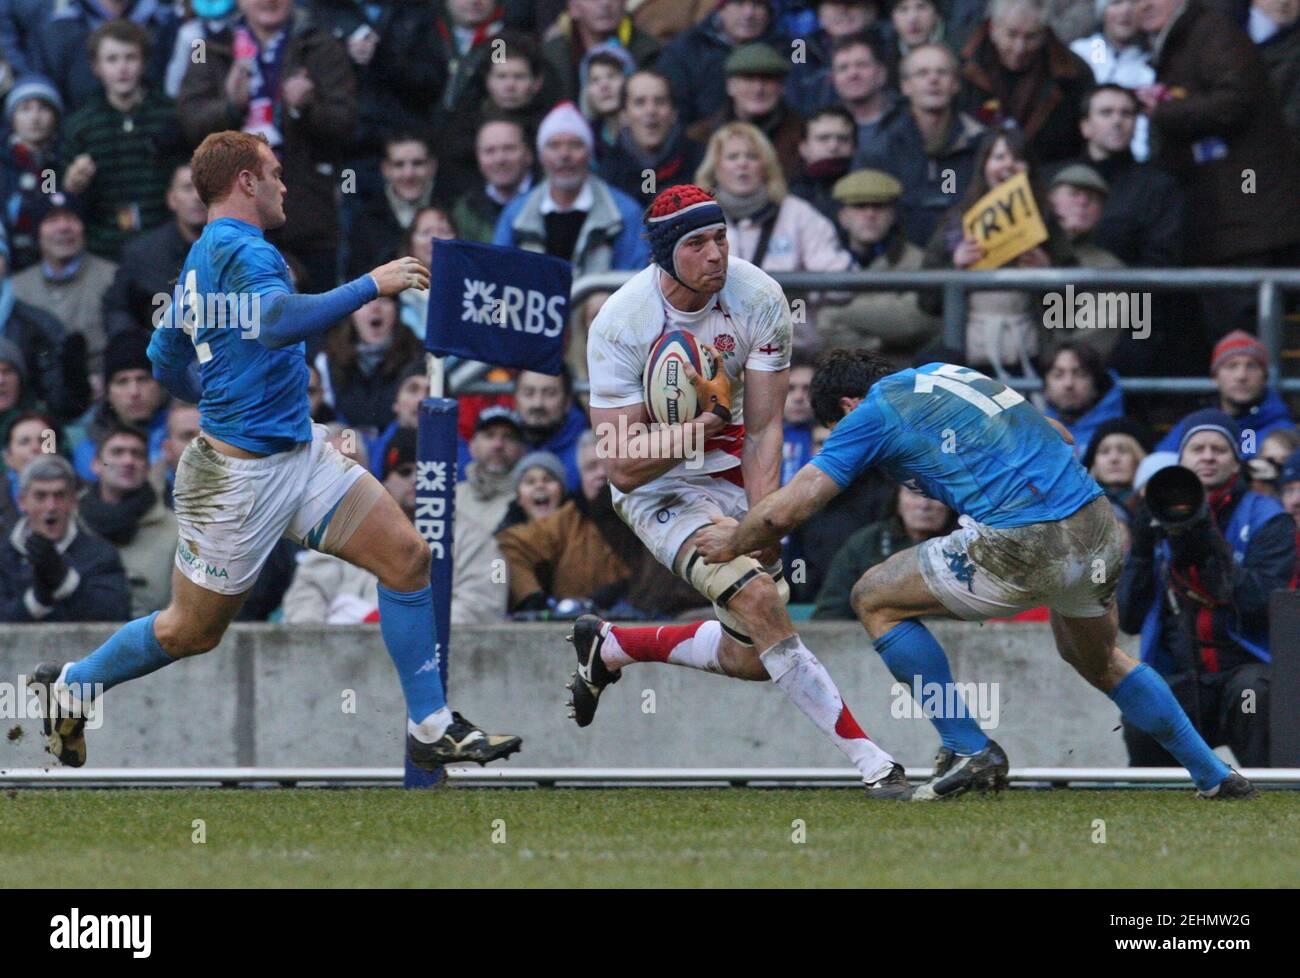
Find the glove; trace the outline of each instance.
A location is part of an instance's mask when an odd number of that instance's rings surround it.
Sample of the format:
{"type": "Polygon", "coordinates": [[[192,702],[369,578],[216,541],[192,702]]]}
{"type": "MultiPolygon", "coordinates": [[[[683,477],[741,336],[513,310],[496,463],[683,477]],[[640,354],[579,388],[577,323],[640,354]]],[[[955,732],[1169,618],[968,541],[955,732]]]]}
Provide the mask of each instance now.
{"type": "Polygon", "coordinates": [[[47,538],[38,534],[33,534],[28,538],[25,549],[29,560],[33,567],[34,581],[33,585],[36,598],[42,605],[53,605],[53,595],[62,584],[67,575],[67,565],[54,543],[47,538]]]}
{"type": "Polygon", "coordinates": [[[732,417],[731,407],[732,393],[730,380],[721,363],[721,357],[710,347],[716,365],[716,375],[711,379],[707,379],[688,364],[686,368],[688,378],[691,382],[696,392],[701,414],[711,412],[718,414],[729,425],[732,417]]]}

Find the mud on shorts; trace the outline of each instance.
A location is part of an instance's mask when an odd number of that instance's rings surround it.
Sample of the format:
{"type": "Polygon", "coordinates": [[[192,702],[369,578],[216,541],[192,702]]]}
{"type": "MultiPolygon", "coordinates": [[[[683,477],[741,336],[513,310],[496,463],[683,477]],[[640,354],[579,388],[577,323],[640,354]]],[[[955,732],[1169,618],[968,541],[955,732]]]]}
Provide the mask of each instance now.
{"type": "Polygon", "coordinates": [[[715,515],[742,520],[749,509],[744,489],[727,478],[700,473],[696,474],[662,476],[628,494],[613,490],[614,509],[660,562],[689,583],[714,604],[714,610],[724,630],[742,644],[753,644],[738,620],[726,610],[726,603],[754,576],[767,571],[774,578],[784,601],[789,600],[789,586],[779,562],[767,568],[751,557],[742,556],[722,565],[707,564],[692,549],[677,563],[677,555],[690,536],[701,527],[713,524],[715,515]]]}
{"type": "Polygon", "coordinates": [[[190,580],[207,590],[230,595],[242,594],[253,586],[259,571],[278,541],[286,536],[310,548],[330,553],[344,542],[344,523],[355,529],[356,519],[334,518],[343,498],[367,471],[325,441],[326,427],[313,423],[311,441],[284,452],[253,459],[232,458],[216,451],[202,433],[192,440],[178,461],[173,494],[179,534],[175,565],[190,580]]]}
{"type": "Polygon", "coordinates": [[[957,529],[947,536],[928,540],[918,547],[919,569],[931,593],[957,618],[977,621],[995,617],[1007,617],[1028,609],[1043,606],[1067,617],[1088,618],[1103,616],[1112,605],[1122,566],[1121,534],[1109,501],[1102,495],[1062,520],[1009,528],[991,528],[962,515],[957,529]]]}

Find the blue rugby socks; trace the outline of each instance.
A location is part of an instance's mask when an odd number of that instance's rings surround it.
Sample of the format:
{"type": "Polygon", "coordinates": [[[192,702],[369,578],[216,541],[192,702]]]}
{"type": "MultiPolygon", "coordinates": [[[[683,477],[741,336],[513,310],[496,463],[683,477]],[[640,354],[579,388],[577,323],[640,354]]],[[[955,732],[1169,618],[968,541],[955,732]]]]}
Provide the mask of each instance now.
{"type": "Polygon", "coordinates": [[[432,742],[439,738],[451,721],[438,665],[434,631],[434,618],[431,589],[427,586],[412,592],[398,592],[380,585],[378,589],[381,632],[386,646],[396,668],[406,701],[410,732],[421,740],[432,742]]]}
{"type": "Polygon", "coordinates": [[[1196,730],[1164,680],[1156,671],[1140,663],[1108,694],[1129,721],[1156,740],[1188,770],[1199,789],[1208,790],[1221,783],[1231,770],[1212,750],[1196,730]]]}
{"type": "Polygon", "coordinates": [[[987,745],[988,739],[969,712],[963,698],[956,693],[949,663],[942,648],[925,626],[916,620],[908,620],[898,624],[873,642],[876,650],[896,680],[908,686],[917,702],[923,706],[934,698],[926,694],[932,690],[938,690],[940,704],[954,703],[954,716],[945,716],[942,708],[937,712],[926,710],[927,715],[941,736],[942,744],[960,755],[976,754],[987,745]]]}
{"type": "Polygon", "coordinates": [[[63,681],[73,688],[74,694],[80,695],[80,690],[100,685],[104,691],[129,680],[141,677],[178,660],[165,652],[155,636],[154,624],[158,611],[148,616],[129,622],[112,635],[104,644],[88,656],[64,669],[63,681]]]}

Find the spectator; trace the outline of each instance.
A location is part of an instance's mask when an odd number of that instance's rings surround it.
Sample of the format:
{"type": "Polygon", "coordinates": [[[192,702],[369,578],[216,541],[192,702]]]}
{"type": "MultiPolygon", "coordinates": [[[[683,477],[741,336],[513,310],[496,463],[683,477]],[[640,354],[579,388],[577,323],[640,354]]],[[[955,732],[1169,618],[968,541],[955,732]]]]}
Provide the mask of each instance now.
{"type": "MultiPolygon", "coordinates": [[[[416,256],[429,268],[433,267],[432,256],[432,241],[437,240],[451,240],[462,237],[450,215],[444,208],[431,206],[420,209],[411,224],[404,233],[399,254],[416,256]]],[[[429,290],[420,290],[412,288],[404,291],[398,299],[401,321],[420,341],[425,338],[427,326],[429,290]]]]}
{"type": "Polygon", "coordinates": [[[505,207],[495,228],[494,243],[552,255],[572,261],[574,277],[609,270],[639,270],[649,262],[648,244],[640,237],[641,213],[637,203],[589,171],[595,142],[590,127],[571,103],[561,103],[546,117],[538,131],[537,146],[545,176],[541,184],[505,207]]]}
{"type": "Polygon", "coordinates": [[[1127,265],[1142,267],[1169,267],[1181,264],[1185,238],[1186,195],[1176,181],[1161,169],[1138,162],[1131,152],[1139,106],[1136,95],[1121,86],[1103,83],[1083,99],[1080,130],[1086,142],[1082,160],[1097,171],[1110,188],[1095,233],[1095,242],[1127,265]]]}
{"type": "Polygon", "coordinates": [[[922,248],[929,242],[943,214],[963,197],[971,180],[984,126],[971,116],[954,108],[960,88],[958,60],[947,47],[937,44],[924,44],[913,49],[904,57],[900,69],[902,91],[907,101],[907,110],[892,118],[880,135],[875,149],[863,157],[863,168],[881,169],[895,176],[903,186],[899,205],[901,225],[909,241],[922,248]]]}
{"type": "Polygon", "coordinates": [[[0,487],[0,531],[6,533],[22,515],[18,507],[21,472],[27,464],[42,453],[54,453],[59,447],[57,424],[49,415],[34,411],[18,413],[6,426],[0,427],[5,432],[3,458],[6,481],[4,487],[0,487]]]}
{"type": "Polygon", "coordinates": [[[802,36],[801,58],[793,61],[786,89],[786,100],[799,115],[809,116],[836,103],[836,97],[831,81],[831,57],[834,44],[842,38],[860,34],[875,26],[877,7],[875,0],[846,0],[842,2],[822,2],[813,3],[818,21],[814,30],[802,36]]]}
{"type": "MultiPolygon", "coordinates": [[[[1136,0],[1098,0],[1101,16],[1100,31],[1070,42],[1070,49],[1090,66],[1097,84],[1118,86],[1131,90],[1152,84],[1156,75],[1150,64],[1150,53],[1139,31],[1136,12],[1136,0]]],[[[1148,120],[1144,115],[1138,117],[1128,148],[1136,160],[1145,161],[1149,155],[1148,120]]]]}
{"type": "Polygon", "coordinates": [[[76,476],[66,459],[54,454],[38,456],[22,470],[19,503],[23,516],[0,545],[0,622],[75,622],[124,620],[131,601],[121,562],[111,545],[80,525],[77,517],[76,476]]]}
{"type": "Polygon", "coordinates": [[[924,45],[940,44],[944,41],[945,28],[942,14],[936,4],[936,0],[895,0],[891,10],[891,23],[896,37],[895,42],[889,49],[891,55],[887,58],[891,86],[901,89],[901,68],[903,59],[915,49],[924,45]]]}
{"type": "Polygon", "coordinates": [[[61,156],[68,166],[63,175],[63,189],[74,197],[86,220],[88,250],[104,258],[118,260],[123,244],[137,234],[161,224],[167,217],[165,197],[173,166],[180,160],[181,148],[175,104],[156,87],[145,82],[145,64],[152,42],[147,30],[132,21],[114,20],[97,27],[88,42],[94,73],[103,82],[104,90],[91,95],[65,120],[61,156]]]}
{"type": "MultiPolygon", "coordinates": [[[[1075,264],[1068,240],[1053,218],[1037,185],[1037,177],[1029,168],[1024,135],[1017,129],[988,132],[981,143],[972,180],[962,201],[948,212],[928,244],[923,264],[927,268],[968,268],[983,257],[983,249],[974,237],[963,237],[962,215],[989,190],[1021,173],[1028,174],[1038,210],[1048,227],[1049,240],[1014,259],[1012,264],[1026,268],[1063,267],[1075,264]]],[[[1024,372],[1030,372],[1030,358],[1036,355],[1041,341],[1041,306],[1025,292],[991,291],[970,293],[965,355],[969,364],[977,366],[993,363],[1003,366],[1019,363],[1024,372]]],[[[934,295],[922,295],[921,308],[936,315],[940,307],[934,295]]]]}
{"type": "Polygon", "coordinates": [[[308,392],[310,415],[313,422],[327,424],[335,420],[335,413],[332,406],[325,399],[325,388],[321,373],[314,362],[308,364],[309,377],[308,384],[308,392]]]}
{"type": "Polygon", "coordinates": [[[544,451],[531,451],[517,462],[511,473],[512,496],[496,532],[525,523],[531,523],[555,512],[565,500],[567,474],[563,462],[552,453],[544,451]]]}
{"type": "Polygon", "coordinates": [[[707,142],[711,134],[727,123],[734,121],[748,122],[761,131],[774,147],[782,172],[788,178],[798,173],[800,165],[799,151],[802,129],[800,118],[783,100],[783,81],[790,70],[790,62],[769,45],[758,43],[738,47],[725,61],[727,102],[718,111],[699,120],[687,129],[687,136],[700,143],[707,142]]]}
{"type": "Polygon", "coordinates": [[[1067,48],[1048,27],[1045,0],[991,0],[988,20],[977,29],[961,50],[964,91],[961,106],[987,125],[1001,128],[1010,120],[1024,132],[1033,156],[1043,165],[1077,156],[1082,148],[1079,126],[1080,99],[1093,83],[1092,71],[1085,62],[1067,48]]]}
{"type": "MultiPolygon", "coordinates": [[[[283,621],[287,624],[344,624],[379,621],[377,579],[374,574],[332,555],[307,549],[300,556],[292,573],[292,579],[283,595],[283,621]]],[[[381,480],[389,495],[411,519],[414,515],[417,449],[415,432],[409,429],[393,440],[380,464],[381,480]]],[[[364,451],[364,442],[357,442],[356,447],[364,451]]]]}
{"type": "Polygon", "coordinates": [[[852,533],[835,554],[816,598],[816,606],[811,617],[820,620],[855,620],[857,616],[852,609],[851,594],[853,587],[865,572],[897,552],[932,538],[945,535],[955,527],[957,515],[940,503],[900,485],[897,490],[892,514],[887,519],[864,526],[852,533]]]}
{"type": "Polygon", "coordinates": [[[1289,590],[1295,590],[1300,583],[1300,449],[1289,457],[1280,469],[1278,484],[1279,488],[1279,499],[1286,510],[1296,524],[1295,537],[1297,548],[1297,563],[1288,586],[1289,590]]]}
{"type": "Polygon", "coordinates": [[[450,214],[461,239],[487,243],[492,241],[496,223],[505,207],[517,197],[528,192],[532,188],[534,156],[528,142],[526,128],[517,121],[506,119],[491,119],[478,126],[475,143],[479,180],[475,187],[464,192],[456,199],[450,214]]]}
{"type": "Polygon", "coordinates": [[[0,0],[0,57],[20,76],[36,71],[34,53],[35,37],[47,24],[50,8],[47,0],[0,0]]]}
{"type": "Polygon", "coordinates": [[[587,76],[581,67],[593,50],[610,45],[617,45],[625,50],[632,68],[645,68],[653,64],[661,48],[659,41],[636,26],[626,12],[627,0],[568,0],[566,14],[561,16],[554,33],[543,45],[542,52],[560,84],[556,93],[559,100],[576,101],[587,76]]]}
{"type": "Polygon", "coordinates": [[[830,106],[817,112],[803,121],[798,149],[800,160],[800,178],[790,184],[792,194],[811,203],[824,216],[833,223],[837,218],[838,205],[831,195],[835,184],[848,173],[856,144],[856,127],[851,116],[840,106],[830,106]]]}
{"type": "Polygon", "coordinates": [[[524,140],[531,147],[541,122],[552,105],[545,89],[545,64],[535,43],[529,37],[507,34],[494,40],[492,45],[500,47],[501,55],[484,62],[482,92],[457,113],[442,115],[441,195],[453,199],[476,185],[481,178],[478,169],[475,137],[482,125],[490,120],[509,120],[518,123],[524,130],[524,140]]]}
{"type": "Polygon", "coordinates": [[[609,608],[621,596],[632,573],[628,563],[641,549],[635,534],[614,511],[603,458],[598,454],[595,434],[587,432],[580,441],[577,455],[581,477],[579,490],[555,512],[536,521],[502,530],[495,538],[507,562],[511,612],[538,611],[554,607],[557,602],[567,598],[591,600],[598,608],[609,608]]]}
{"type": "Polygon", "coordinates": [[[430,385],[424,363],[417,359],[406,366],[401,375],[392,408],[394,419],[369,445],[368,450],[371,471],[378,477],[382,477],[382,466],[390,442],[400,429],[418,430],[419,412],[420,403],[429,397],[430,385]]]}
{"type": "Polygon", "coordinates": [[[422,346],[413,333],[399,324],[396,299],[382,296],[363,305],[328,334],[323,351],[316,360],[326,382],[326,398],[333,406],[339,420],[372,436],[393,422],[393,407],[403,372],[412,364],[422,362],[422,346]]]}
{"type": "Polygon", "coordinates": [[[1290,455],[1300,448],[1300,432],[1293,428],[1277,428],[1261,441],[1258,455],[1246,462],[1246,470],[1249,475],[1251,491],[1275,497],[1280,497],[1279,479],[1281,471],[1290,455]]]}
{"type": "Polygon", "coordinates": [[[597,169],[600,178],[647,207],[659,189],[687,180],[702,160],[704,150],[700,144],[686,137],[680,125],[678,113],[669,81],[655,70],[639,70],[628,77],[622,88],[622,118],[624,123],[617,140],[606,152],[597,169]]]}
{"type": "MultiPolygon", "coordinates": [[[[845,271],[852,259],[841,246],[834,225],[803,200],[789,194],[772,145],[754,126],[743,122],[731,122],[716,131],[708,142],[705,158],[696,174],[695,183],[715,189],[714,193],[726,216],[730,254],[770,271],[845,271]]],[[[821,343],[811,313],[794,317],[794,347],[814,353],[821,343]]]]}
{"type": "Polygon", "coordinates": [[[636,64],[626,50],[615,42],[601,45],[590,50],[583,58],[581,68],[581,82],[578,106],[591,125],[595,134],[597,162],[602,160],[616,142],[621,125],[622,92],[627,78],[636,68],[636,64]]]}
{"type": "MultiPolygon", "coordinates": [[[[1187,236],[1189,263],[1243,267],[1289,267],[1300,262],[1300,199],[1291,176],[1300,171],[1300,153],[1289,133],[1263,63],[1247,35],[1199,0],[1138,0],[1140,26],[1152,41],[1157,83],[1136,93],[1151,120],[1155,163],[1175,176],[1189,193],[1187,236]]],[[[1201,296],[1209,339],[1214,340],[1251,321],[1254,296],[1208,291],[1201,296]]]]}
{"type": "Polygon", "coordinates": [[[185,137],[195,145],[210,133],[235,128],[264,135],[282,163],[284,183],[293,190],[285,196],[286,225],[266,237],[301,264],[307,281],[297,286],[323,292],[335,284],[340,228],[335,196],[338,186],[336,167],[357,125],[356,84],[348,53],[326,30],[311,25],[305,10],[294,13],[293,0],[240,0],[240,14],[231,27],[212,36],[206,47],[206,61],[193,63],[185,75],[178,104],[185,137]]]}
{"type": "Polygon", "coordinates": [[[783,423],[783,445],[781,475],[781,484],[785,485],[813,457],[812,438],[815,421],[810,394],[814,365],[811,357],[805,354],[792,356],[789,371],[789,386],[784,408],[783,423]]]}
{"type": "Polygon", "coordinates": [[[434,49],[425,56],[441,61],[447,66],[447,78],[438,107],[439,117],[452,118],[470,109],[477,100],[476,83],[494,48],[491,42],[505,27],[502,7],[492,0],[443,0],[434,31],[429,36],[434,49]]]}
{"type": "Polygon", "coordinates": [[[715,114],[723,108],[726,100],[724,63],[735,48],[761,40],[783,51],[785,46],[773,23],[773,6],[769,0],[722,0],[715,11],[702,21],[678,35],[665,47],[657,62],[657,69],[670,80],[683,123],[689,126],[697,120],[715,114]]]}
{"type": "Polygon", "coordinates": [[[139,429],[121,425],[113,428],[99,444],[93,465],[98,482],[83,493],[79,501],[79,512],[83,523],[115,548],[124,570],[130,591],[130,617],[138,618],[167,606],[171,595],[171,581],[178,530],[176,518],[149,484],[148,437],[139,429]]]}
{"type": "Polygon", "coordinates": [[[1084,467],[1102,487],[1123,528],[1129,529],[1138,498],[1135,482],[1139,466],[1150,452],[1153,439],[1150,432],[1140,423],[1124,417],[1117,417],[1102,422],[1094,429],[1081,460],[1084,467]]]}
{"type": "Polygon", "coordinates": [[[882,46],[870,35],[864,33],[838,39],[832,49],[832,84],[837,99],[850,113],[857,129],[856,150],[852,165],[859,168],[881,151],[884,132],[904,110],[902,104],[888,85],[888,71],[882,46]]]}
{"type": "Polygon", "coordinates": [[[164,388],[154,377],[147,354],[148,334],[136,332],[112,337],[105,349],[103,372],[104,399],[95,406],[83,423],[84,436],[74,439],[73,462],[79,476],[84,482],[92,483],[98,480],[92,465],[100,442],[117,424],[126,424],[146,430],[149,438],[149,459],[151,464],[161,456],[166,430],[169,397],[164,388]]]}
{"type": "Polygon", "coordinates": [[[53,204],[38,221],[40,263],[13,276],[13,295],[18,299],[49,314],[62,324],[66,335],[79,335],[85,340],[87,369],[93,373],[100,373],[107,338],[103,314],[103,298],[113,280],[117,265],[86,251],[85,227],[77,212],[65,205],[53,204]]]}
{"type": "Polygon", "coordinates": [[[434,4],[387,0],[360,4],[344,0],[311,0],[306,4],[315,25],[329,32],[346,50],[356,79],[357,125],[350,150],[363,168],[373,168],[385,152],[386,137],[393,131],[425,132],[431,120],[431,107],[436,105],[446,82],[447,62],[429,53],[428,46],[436,31],[437,8],[434,4]]]}
{"type": "MultiPolygon", "coordinates": [[[[1204,488],[1207,500],[1200,513],[1182,528],[1154,529],[1148,507],[1142,507],[1133,523],[1133,542],[1118,585],[1119,626],[1129,634],[1141,633],[1141,660],[1162,674],[1193,723],[1211,746],[1229,745],[1239,766],[1268,766],[1270,650],[1268,608],[1271,591],[1287,586],[1296,566],[1295,524],[1277,500],[1248,491],[1241,469],[1240,433],[1232,417],[1210,408],[1184,418],[1179,449],[1180,464],[1193,470],[1204,488]],[[1242,710],[1243,698],[1253,700],[1254,710],[1242,710]]],[[[1132,766],[1170,766],[1176,764],[1153,740],[1125,722],[1124,735],[1132,766]]]]}
{"type": "Polygon", "coordinates": [[[0,207],[11,250],[12,269],[22,271],[39,260],[36,225],[41,212],[52,200],[63,200],[62,195],[56,196],[48,176],[63,170],[58,148],[60,119],[63,114],[63,103],[57,91],[49,81],[38,75],[18,79],[5,97],[5,119],[11,133],[6,150],[0,157],[0,207]]]}
{"type": "MultiPolygon", "coordinates": [[[[95,31],[116,20],[137,25],[140,34],[152,40],[145,53],[147,60],[142,63],[149,87],[161,90],[168,61],[179,24],[172,5],[144,0],[70,0],[65,3],[51,5],[48,17],[29,37],[32,70],[49,78],[57,85],[64,104],[70,113],[88,104],[104,90],[104,79],[94,68],[93,60],[86,57],[87,48],[93,44],[95,31]]],[[[36,27],[36,21],[26,21],[30,29],[36,27]]]]}
{"type": "Polygon", "coordinates": [[[1069,430],[1074,439],[1074,454],[1081,458],[1085,456],[1095,432],[1101,424],[1124,415],[1123,395],[1118,375],[1105,368],[1104,361],[1095,349],[1081,341],[1066,341],[1055,347],[1043,360],[1041,367],[1044,385],[1044,399],[1043,412],[1048,418],[1059,422],[1069,430]]]}
{"type": "Polygon", "coordinates": [[[0,421],[5,420],[5,412],[15,408],[23,409],[43,405],[63,423],[84,412],[90,401],[90,386],[87,378],[85,340],[79,336],[66,337],[61,323],[46,312],[14,297],[12,282],[6,276],[7,257],[0,239],[0,365],[7,364],[12,375],[7,385],[12,393],[8,398],[0,393],[0,421]]]}
{"type": "Polygon", "coordinates": [[[207,222],[207,209],[195,189],[189,164],[185,163],[174,168],[164,200],[173,219],[126,242],[116,273],[103,301],[104,321],[108,335],[154,328],[170,308],[172,292],[191,246],[201,233],[207,222]]]}
{"type": "MultiPolygon", "coordinates": [[[[1255,457],[1262,442],[1273,430],[1296,427],[1285,402],[1278,391],[1268,384],[1269,355],[1267,350],[1257,338],[1243,331],[1234,331],[1223,338],[1214,348],[1209,371],[1217,389],[1217,409],[1231,417],[1243,436],[1236,449],[1246,461],[1255,457]]],[[[1157,446],[1160,451],[1178,450],[1184,435],[1184,421],[1176,425],[1157,446]]]]}
{"type": "Polygon", "coordinates": [[[472,460],[467,467],[466,479],[456,485],[453,583],[451,617],[452,625],[478,624],[500,620],[505,616],[508,592],[498,571],[505,565],[494,536],[515,494],[513,471],[524,452],[523,434],[519,418],[512,410],[498,406],[488,408],[479,415],[469,446],[472,460]]]}
{"type": "Polygon", "coordinates": [[[565,467],[565,487],[569,492],[579,489],[580,473],[577,452],[579,438],[588,428],[586,413],[574,402],[572,376],[566,368],[558,377],[526,370],[520,371],[515,380],[515,407],[521,420],[524,438],[529,450],[551,452],[561,459],[565,467]]]}
{"type": "MultiPolygon", "coordinates": [[[[837,218],[856,267],[870,272],[911,271],[921,270],[924,255],[921,249],[907,240],[896,216],[902,187],[891,175],[876,170],[859,170],[841,179],[834,188],[834,198],[839,208],[837,218]]],[[[921,310],[916,292],[858,292],[843,306],[825,308],[819,320],[819,328],[827,348],[877,348],[898,367],[909,365],[914,355],[939,333],[940,324],[937,318],[921,310]]]]}
{"type": "Polygon", "coordinates": [[[383,182],[382,192],[373,196],[363,204],[353,226],[349,243],[348,278],[354,278],[398,257],[404,231],[409,228],[417,212],[432,203],[436,193],[435,182],[439,163],[425,139],[411,132],[396,132],[383,140],[383,157],[379,167],[383,182]]]}
{"type": "Polygon", "coordinates": [[[176,469],[182,453],[189,444],[200,432],[200,419],[198,407],[178,400],[172,400],[167,413],[165,434],[159,455],[150,465],[149,481],[154,491],[164,502],[169,509],[174,508],[173,492],[176,469]]]}
{"type": "Polygon", "coordinates": [[[163,88],[168,97],[174,100],[179,98],[184,76],[193,60],[195,52],[207,44],[212,36],[226,29],[237,15],[236,0],[192,0],[184,9],[192,10],[194,16],[187,18],[179,25],[166,69],[163,88]]]}
{"type": "Polygon", "coordinates": [[[1239,18],[1250,37],[1269,72],[1272,85],[1279,98],[1284,116],[1294,138],[1300,137],[1300,25],[1300,5],[1293,0],[1253,0],[1237,4],[1239,18]]]}

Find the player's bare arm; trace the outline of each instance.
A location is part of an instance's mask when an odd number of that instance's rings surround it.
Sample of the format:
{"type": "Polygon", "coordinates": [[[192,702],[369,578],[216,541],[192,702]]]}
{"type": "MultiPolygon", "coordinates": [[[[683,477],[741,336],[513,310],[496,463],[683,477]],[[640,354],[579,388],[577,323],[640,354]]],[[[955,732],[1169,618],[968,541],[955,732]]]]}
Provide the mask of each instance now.
{"type": "Polygon", "coordinates": [[[808,464],[803,467],[787,485],[771,493],[754,505],[742,521],[724,519],[698,531],[694,539],[697,548],[707,563],[725,563],[740,555],[771,547],[821,509],[842,490],[836,482],[814,465],[808,464]]]}
{"type": "Polygon", "coordinates": [[[369,273],[376,285],[380,296],[396,296],[408,289],[415,289],[423,291],[429,289],[430,271],[418,258],[407,256],[377,267],[369,273]]]}
{"type": "Polygon", "coordinates": [[[742,467],[747,497],[751,507],[779,488],[783,444],[784,440],[783,411],[789,387],[789,368],[778,371],[747,370],[745,394],[745,439],[742,457],[742,467]]]}

